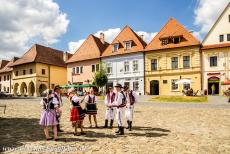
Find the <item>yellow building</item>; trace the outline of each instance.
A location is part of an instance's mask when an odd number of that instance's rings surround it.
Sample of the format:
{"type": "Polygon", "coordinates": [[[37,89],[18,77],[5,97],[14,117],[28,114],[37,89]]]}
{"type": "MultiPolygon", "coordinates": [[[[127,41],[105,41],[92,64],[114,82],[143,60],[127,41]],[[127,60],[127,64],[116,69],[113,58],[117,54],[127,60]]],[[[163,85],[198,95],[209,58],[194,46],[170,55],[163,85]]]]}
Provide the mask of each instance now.
{"type": "Polygon", "coordinates": [[[13,77],[12,75],[13,83],[13,91],[14,95],[18,95],[39,96],[46,88],[52,89],[57,85],[63,85],[67,83],[67,70],[65,62],[68,58],[70,55],[61,51],[47,47],[35,44],[20,58],[14,62],[11,66],[12,68],[13,66],[13,77]]]}
{"type": "Polygon", "coordinates": [[[146,48],[145,53],[145,90],[146,94],[155,95],[182,95],[182,89],[193,88],[194,92],[201,91],[201,62],[200,45],[199,41],[180,24],[176,20],[171,18],[167,23],[153,39],[150,43],[146,48]],[[176,82],[183,79],[188,79],[192,83],[183,84],[179,84],[176,82]]]}

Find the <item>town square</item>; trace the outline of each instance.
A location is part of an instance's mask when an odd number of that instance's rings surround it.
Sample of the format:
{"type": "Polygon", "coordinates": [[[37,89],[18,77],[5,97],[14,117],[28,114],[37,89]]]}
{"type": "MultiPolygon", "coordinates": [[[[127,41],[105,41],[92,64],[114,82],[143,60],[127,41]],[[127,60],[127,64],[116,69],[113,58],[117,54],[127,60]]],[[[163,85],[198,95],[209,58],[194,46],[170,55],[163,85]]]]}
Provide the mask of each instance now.
{"type": "Polygon", "coordinates": [[[224,0],[217,1],[207,0],[182,1],[176,0],[173,5],[167,1],[147,1],[142,3],[124,2],[120,7],[120,12],[107,2],[72,1],[66,2],[59,0],[24,0],[14,1],[1,0],[0,5],[0,51],[0,153],[158,153],[177,153],[226,154],[230,152],[230,0],[224,0]]]}

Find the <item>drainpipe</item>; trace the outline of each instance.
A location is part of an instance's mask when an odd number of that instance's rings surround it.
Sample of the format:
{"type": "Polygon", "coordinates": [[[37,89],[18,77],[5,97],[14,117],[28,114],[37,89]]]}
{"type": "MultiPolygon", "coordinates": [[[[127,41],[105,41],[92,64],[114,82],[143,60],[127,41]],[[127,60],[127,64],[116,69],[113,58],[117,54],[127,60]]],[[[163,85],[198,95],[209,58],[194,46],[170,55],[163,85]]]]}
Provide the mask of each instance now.
{"type": "Polygon", "coordinates": [[[50,65],[48,65],[48,87],[50,90],[51,85],[50,87],[50,65]]]}

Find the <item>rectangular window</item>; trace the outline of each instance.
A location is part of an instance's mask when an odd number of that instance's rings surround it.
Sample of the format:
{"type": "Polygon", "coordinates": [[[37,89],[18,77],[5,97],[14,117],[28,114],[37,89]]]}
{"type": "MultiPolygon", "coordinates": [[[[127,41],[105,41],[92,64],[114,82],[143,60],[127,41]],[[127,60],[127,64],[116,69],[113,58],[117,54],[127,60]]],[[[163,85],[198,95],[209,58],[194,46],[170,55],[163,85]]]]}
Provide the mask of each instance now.
{"type": "Polygon", "coordinates": [[[167,84],[167,80],[163,80],[163,84],[167,84]]]}
{"type": "Polygon", "coordinates": [[[124,64],[124,68],[125,72],[129,72],[129,61],[125,61],[124,64]]]}
{"type": "Polygon", "coordinates": [[[219,42],[223,42],[224,40],[224,35],[219,35],[219,42]]]}
{"type": "Polygon", "coordinates": [[[124,82],[124,86],[129,87],[130,87],[130,82],[124,82]]]}
{"type": "Polygon", "coordinates": [[[173,43],[176,44],[180,43],[180,37],[177,37],[173,38],[173,43]]]}
{"type": "Polygon", "coordinates": [[[114,44],[113,47],[113,52],[117,52],[119,48],[119,44],[114,44]]]}
{"type": "Polygon", "coordinates": [[[112,65],[113,64],[109,63],[107,65],[107,72],[108,74],[112,74],[112,65]]]}
{"type": "Polygon", "coordinates": [[[133,84],[133,89],[134,91],[138,91],[139,89],[139,81],[134,81],[133,84]]]}
{"type": "Polygon", "coordinates": [[[167,40],[169,39],[163,39],[161,42],[162,45],[167,45],[169,41],[167,40]]]}
{"type": "Polygon", "coordinates": [[[18,71],[16,71],[15,74],[15,76],[18,76],[18,71]]]}
{"type": "Polygon", "coordinates": [[[1,75],[0,77],[0,83],[1,81],[1,75]]]}
{"type": "Polygon", "coordinates": [[[92,72],[95,72],[96,70],[96,69],[95,65],[92,65],[92,72]]]}
{"type": "Polygon", "coordinates": [[[227,34],[227,41],[230,41],[230,34],[227,34]]]}
{"type": "Polygon", "coordinates": [[[190,68],[190,56],[183,56],[183,68],[190,68]]]}
{"type": "Polygon", "coordinates": [[[83,66],[81,66],[80,68],[80,72],[82,75],[83,71],[83,66]]]}
{"type": "Polygon", "coordinates": [[[157,69],[157,59],[152,59],[151,62],[151,71],[156,71],[157,69]]]}
{"type": "Polygon", "coordinates": [[[9,94],[9,87],[7,87],[7,91],[9,94]]]}
{"type": "Polygon", "coordinates": [[[171,60],[171,65],[172,69],[178,69],[178,57],[172,57],[171,60]]]}
{"type": "Polygon", "coordinates": [[[80,74],[80,68],[78,67],[76,67],[76,74],[80,74]]]}
{"type": "Polygon", "coordinates": [[[42,69],[42,75],[43,75],[47,74],[45,73],[45,69],[42,69]]]}
{"type": "Polygon", "coordinates": [[[126,43],[125,41],[125,50],[131,49],[131,41],[127,41],[126,43]]]}
{"type": "Polygon", "coordinates": [[[23,75],[26,75],[26,70],[23,70],[23,75]]]}
{"type": "Polygon", "coordinates": [[[133,71],[136,72],[138,71],[138,60],[134,60],[133,63],[133,71]]]}
{"type": "Polygon", "coordinates": [[[214,56],[210,57],[210,67],[214,67],[217,66],[217,56],[214,56]]]}
{"type": "Polygon", "coordinates": [[[174,91],[178,90],[178,84],[176,84],[177,80],[175,79],[173,79],[171,83],[172,83],[171,87],[172,91],[174,91]]]}
{"type": "Polygon", "coordinates": [[[4,81],[6,81],[6,76],[4,76],[4,81]]]}
{"type": "Polygon", "coordinates": [[[30,74],[33,74],[33,70],[31,68],[30,70],[30,74]]]}
{"type": "Polygon", "coordinates": [[[100,69],[100,65],[98,64],[96,64],[96,71],[98,72],[100,69]]]}
{"type": "Polygon", "coordinates": [[[9,82],[10,78],[10,75],[7,75],[7,79],[9,82]]]}

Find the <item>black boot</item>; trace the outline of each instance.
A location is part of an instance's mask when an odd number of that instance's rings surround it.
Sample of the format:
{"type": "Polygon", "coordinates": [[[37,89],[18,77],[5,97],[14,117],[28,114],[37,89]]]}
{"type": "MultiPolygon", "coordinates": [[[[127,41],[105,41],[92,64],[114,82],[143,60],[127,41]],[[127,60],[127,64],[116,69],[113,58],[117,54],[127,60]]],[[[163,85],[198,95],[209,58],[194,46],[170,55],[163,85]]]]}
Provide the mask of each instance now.
{"type": "Polygon", "coordinates": [[[108,128],[108,120],[105,120],[105,124],[103,128],[108,128]]]}
{"type": "Polygon", "coordinates": [[[112,129],[113,128],[113,124],[114,120],[111,120],[110,123],[110,128],[112,129]]]}
{"type": "Polygon", "coordinates": [[[124,135],[124,127],[120,127],[120,132],[116,135],[124,135]]]}
{"type": "Polygon", "coordinates": [[[115,132],[116,134],[120,133],[120,129],[121,131],[120,126],[118,126],[118,130],[115,132]]]}
{"type": "Polygon", "coordinates": [[[60,129],[60,124],[58,124],[57,126],[57,130],[58,132],[62,132],[64,131],[60,129]]]}
{"type": "Polygon", "coordinates": [[[129,129],[130,125],[130,121],[128,119],[127,121],[127,125],[126,129],[129,129]]]}
{"type": "Polygon", "coordinates": [[[129,127],[129,131],[132,131],[132,121],[128,122],[130,123],[129,127]]]}

